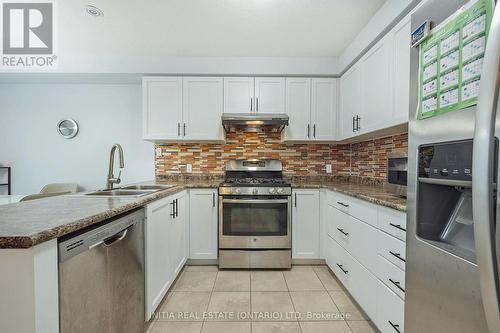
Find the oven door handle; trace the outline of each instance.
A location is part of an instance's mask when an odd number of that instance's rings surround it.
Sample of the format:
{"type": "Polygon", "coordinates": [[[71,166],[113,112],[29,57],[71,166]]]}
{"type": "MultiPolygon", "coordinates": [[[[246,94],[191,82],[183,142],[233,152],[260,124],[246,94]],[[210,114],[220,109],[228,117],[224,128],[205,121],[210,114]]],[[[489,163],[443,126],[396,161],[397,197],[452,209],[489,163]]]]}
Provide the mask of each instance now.
{"type": "Polygon", "coordinates": [[[240,203],[247,204],[257,203],[268,204],[285,203],[289,203],[289,199],[265,199],[261,200],[257,199],[223,199],[222,202],[225,203],[240,203]]]}

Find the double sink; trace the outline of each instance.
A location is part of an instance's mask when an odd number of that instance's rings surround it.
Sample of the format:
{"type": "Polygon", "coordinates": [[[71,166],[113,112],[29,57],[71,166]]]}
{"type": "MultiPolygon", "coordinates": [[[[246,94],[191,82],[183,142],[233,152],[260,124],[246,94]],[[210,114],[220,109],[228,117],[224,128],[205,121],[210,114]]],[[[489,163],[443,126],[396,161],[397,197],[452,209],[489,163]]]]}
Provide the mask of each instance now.
{"type": "Polygon", "coordinates": [[[102,190],[91,192],[84,194],[84,196],[107,197],[139,197],[143,196],[174,187],[176,185],[130,185],[125,187],[109,190],[102,190]]]}

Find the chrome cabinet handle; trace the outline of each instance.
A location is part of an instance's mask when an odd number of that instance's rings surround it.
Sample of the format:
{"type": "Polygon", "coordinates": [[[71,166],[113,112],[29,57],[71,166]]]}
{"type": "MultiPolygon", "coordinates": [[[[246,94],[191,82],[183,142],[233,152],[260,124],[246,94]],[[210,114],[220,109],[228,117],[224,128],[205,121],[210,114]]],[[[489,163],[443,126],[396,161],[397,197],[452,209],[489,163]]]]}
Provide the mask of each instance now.
{"type": "Polygon", "coordinates": [[[498,92],[500,81],[500,6],[497,5],[491,22],[491,26],[486,46],[483,63],[483,70],[481,76],[481,88],[479,92],[477,108],[475,112],[475,126],[473,146],[472,178],[474,182],[472,189],[472,197],[474,238],[481,241],[476,243],[476,253],[482,299],[487,324],[490,332],[500,332],[500,309],[498,298],[500,291],[496,278],[498,271],[496,256],[497,248],[495,242],[495,223],[495,219],[498,219],[498,212],[494,212],[497,201],[494,196],[493,175],[498,171],[494,167],[496,160],[494,148],[495,126],[498,109],[498,92]]]}
{"type": "Polygon", "coordinates": [[[356,117],[356,131],[360,131],[361,127],[360,123],[361,119],[358,114],[356,117]]]}
{"type": "Polygon", "coordinates": [[[355,132],[355,118],[353,115],[352,120],[352,131],[355,132]]]}
{"type": "Polygon", "coordinates": [[[343,235],[347,236],[350,234],[346,232],[345,233],[344,229],[340,228],[337,228],[337,230],[343,234],[343,235]]]}
{"type": "Polygon", "coordinates": [[[349,208],[349,205],[339,201],[337,201],[337,204],[341,204],[340,205],[347,208],[348,206],[349,208]]]}
{"type": "Polygon", "coordinates": [[[345,275],[346,274],[348,273],[348,270],[346,270],[342,267],[344,266],[340,264],[336,264],[342,271],[345,275]]]}
{"type": "Polygon", "coordinates": [[[402,258],[400,253],[395,253],[391,251],[389,251],[389,253],[398,259],[404,262],[405,262],[407,261],[403,258],[402,258]]]}
{"type": "Polygon", "coordinates": [[[172,212],[170,214],[171,217],[174,218],[175,218],[175,200],[173,200],[170,204],[172,207],[172,212]]]}
{"type": "Polygon", "coordinates": [[[181,134],[181,133],[180,130],[181,132],[180,126],[181,126],[179,122],[177,128],[178,132],[178,136],[182,135],[181,134]]]}
{"type": "Polygon", "coordinates": [[[401,226],[402,225],[398,225],[391,223],[389,223],[389,225],[402,231],[406,232],[406,229],[401,226]]]}
{"type": "Polygon", "coordinates": [[[180,216],[178,214],[178,199],[175,199],[175,213],[176,217],[180,216]]]}
{"type": "Polygon", "coordinates": [[[392,280],[393,279],[389,278],[389,281],[399,289],[403,292],[405,292],[405,289],[401,287],[400,282],[392,280]]]}
{"type": "Polygon", "coordinates": [[[396,324],[394,324],[389,320],[388,322],[393,328],[397,333],[401,333],[399,329],[400,325],[396,324]]]}

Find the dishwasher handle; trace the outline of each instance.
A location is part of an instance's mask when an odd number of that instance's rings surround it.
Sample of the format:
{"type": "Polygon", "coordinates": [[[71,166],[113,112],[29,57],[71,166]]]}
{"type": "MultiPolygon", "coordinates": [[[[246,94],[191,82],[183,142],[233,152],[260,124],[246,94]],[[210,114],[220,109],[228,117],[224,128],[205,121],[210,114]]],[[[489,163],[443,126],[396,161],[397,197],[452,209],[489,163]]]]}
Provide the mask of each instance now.
{"type": "Polygon", "coordinates": [[[109,238],[105,239],[102,243],[102,245],[106,247],[110,247],[118,243],[124,239],[126,238],[127,234],[129,229],[127,228],[121,232],[109,238]]]}

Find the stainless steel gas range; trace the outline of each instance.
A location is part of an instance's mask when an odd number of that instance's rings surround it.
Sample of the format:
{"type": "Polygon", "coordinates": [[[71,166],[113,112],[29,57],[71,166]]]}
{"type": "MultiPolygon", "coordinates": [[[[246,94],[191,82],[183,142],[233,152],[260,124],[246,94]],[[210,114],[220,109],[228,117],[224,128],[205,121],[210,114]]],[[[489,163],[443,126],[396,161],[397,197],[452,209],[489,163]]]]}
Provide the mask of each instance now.
{"type": "Polygon", "coordinates": [[[226,163],[225,181],[219,186],[219,268],[291,268],[291,186],[283,180],[282,171],[282,163],[278,160],[231,160],[226,163]]]}

